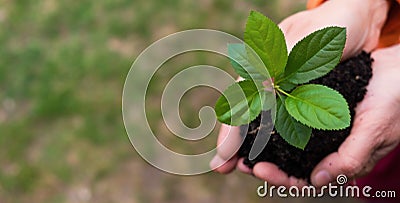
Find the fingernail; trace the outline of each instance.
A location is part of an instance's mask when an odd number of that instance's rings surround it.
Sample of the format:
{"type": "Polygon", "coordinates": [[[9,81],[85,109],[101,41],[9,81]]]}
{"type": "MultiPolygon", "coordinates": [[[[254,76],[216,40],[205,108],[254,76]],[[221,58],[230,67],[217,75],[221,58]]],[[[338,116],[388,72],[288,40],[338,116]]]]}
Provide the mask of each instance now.
{"type": "Polygon", "coordinates": [[[324,185],[326,185],[332,180],[331,175],[325,170],[321,170],[323,171],[320,171],[315,175],[313,183],[316,187],[320,187],[324,185]]]}
{"type": "Polygon", "coordinates": [[[210,168],[213,170],[217,168],[222,165],[223,161],[220,157],[216,155],[210,162],[210,168]]]}

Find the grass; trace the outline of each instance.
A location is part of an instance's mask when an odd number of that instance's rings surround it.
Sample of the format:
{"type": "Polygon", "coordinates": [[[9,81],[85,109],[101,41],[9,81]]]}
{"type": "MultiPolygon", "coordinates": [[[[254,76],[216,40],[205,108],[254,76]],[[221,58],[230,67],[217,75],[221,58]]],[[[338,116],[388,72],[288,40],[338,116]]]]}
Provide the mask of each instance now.
{"type": "MultiPolygon", "coordinates": [[[[194,28],[206,28],[222,30],[240,37],[250,8],[264,11],[277,21],[289,14],[304,7],[304,1],[288,4],[289,1],[241,0],[192,1],[176,0],[153,1],[143,0],[107,0],[89,1],[45,0],[41,1],[23,0],[0,0],[0,181],[0,202],[179,202],[183,201],[200,202],[205,198],[191,195],[178,185],[168,189],[165,184],[180,184],[197,189],[207,196],[210,202],[216,202],[230,196],[228,192],[220,189],[212,190],[207,187],[209,180],[215,187],[227,185],[232,191],[241,191],[240,185],[255,187],[255,181],[246,176],[240,176],[245,183],[229,182],[229,178],[210,174],[191,178],[189,182],[193,186],[187,185],[187,179],[166,174],[154,169],[145,163],[135,152],[130,144],[122,123],[121,108],[121,96],[124,80],[135,57],[152,42],[177,31],[194,28]],[[85,188],[90,192],[89,199],[81,192],[80,188],[85,188]],[[151,187],[160,192],[149,191],[151,187]],[[158,180],[146,181],[153,178],[158,180]]],[[[148,97],[158,98],[164,82],[183,67],[200,64],[213,64],[220,66],[227,64],[226,60],[208,54],[201,56],[182,56],[182,64],[178,59],[166,65],[175,69],[159,76],[153,83],[148,97]]],[[[191,126],[197,126],[199,122],[190,115],[197,115],[197,109],[192,109],[190,103],[198,98],[188,93],[186,104],[182,104],[184,122],[191,126]]],[[[160,133],[165,131],[159,124],[162,118],[157,113],[159,106],[155,105],[148,111],[155,112],[149,121],[160,133]]],[[[204,145],[195,144],[194,150],[200,151],[213,146],[216,138],[215,133],[204,141],[204,145]]],[[[191,148],[171,138],[165,138],[166,143],[181,150],[191,148]]],[[[246,200],[255,198],[255,190],[252,188],[247,191],[237,192],[246,200]]],[[[214,104],[209,98],[205,98],[199,104],[214,104]]]]}

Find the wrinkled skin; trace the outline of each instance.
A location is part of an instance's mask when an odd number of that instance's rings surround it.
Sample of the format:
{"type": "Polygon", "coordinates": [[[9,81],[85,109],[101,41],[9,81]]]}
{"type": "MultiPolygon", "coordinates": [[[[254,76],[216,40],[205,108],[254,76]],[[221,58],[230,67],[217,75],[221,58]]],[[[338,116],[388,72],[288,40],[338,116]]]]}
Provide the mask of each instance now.
{"type": "MultiPolygon", "coordinates": [[[[375,60],[372,65],[373,75],[367,88],[367,93],[363,101],[358,104],[353,127],[351,133],[341,146],[338,151],[329,155],[318,164],[310,176],[312,184],[319,187],[335,180],[337,175],[344,174],[351,179],[367,174],[377,162],[397,146],[400,140],[400,93],[400,89],[392,86],[400,81],[400,45],[378,50],[373,50],[376,46],[380,35],[380,31],[386,19],[385,15],[388,11],[388,3],[383,0],[338,0],[327,2],[317,8],[295,14],[287,18],[279,24],[285,35],[289,51],[295,43],[316,30],[329,26],[336,26],[347,27],[347,40],[342,60],[357,54],[362,50],[373,51],[372,56],[375,60]]],[[[243,164],[243,158],[238,159],[236,152],[241,142],[238,127],[234,127],[223,124],[220,129],[217,145],[219,146],[217,154],[210,164],[211,168],[220,173],[229,173],[236,168],[245,173],[251,174],[274,185],[297,186],[301,187],[307,184],[304,180],[290,177],[273,163],[265,162],[259,162],[251,169],[243,164]]]]}

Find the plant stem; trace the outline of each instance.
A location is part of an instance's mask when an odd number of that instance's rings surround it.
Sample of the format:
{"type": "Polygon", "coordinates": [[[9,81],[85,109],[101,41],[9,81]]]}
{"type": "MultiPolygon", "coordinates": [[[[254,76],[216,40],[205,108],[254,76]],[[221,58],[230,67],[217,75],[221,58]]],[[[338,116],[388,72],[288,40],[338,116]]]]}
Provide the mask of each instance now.
{"type": "Polygon", "coordinates": [[[275,86],[275,89],[279,92],[289,97],[293,97],[293,96],[283,90],[278,87],[280,86],[275,86]]]}

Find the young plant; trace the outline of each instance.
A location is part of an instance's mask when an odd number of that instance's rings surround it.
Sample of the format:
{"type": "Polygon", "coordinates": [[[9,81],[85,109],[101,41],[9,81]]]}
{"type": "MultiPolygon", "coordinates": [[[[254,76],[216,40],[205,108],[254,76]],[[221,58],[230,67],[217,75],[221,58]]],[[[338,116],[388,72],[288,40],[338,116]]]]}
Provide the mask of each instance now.
{"type": "Polygon", "coordinates": [[[288,56],[284,35],[277,25],[261,13],[253,11],[249,15],[244,36],[245,44],[228,44],[228,52],[234,69],[244,80],[233,84],[224,91],[224,95],[219,98],[215,107],[217,117],[220,122],[237,126],[250,123],[263,111],[272,109],[276,97],[276,107],[275,128],[288,143],[303,150],[310,139],[312,128],[326,130],[336,130],[348,127],[351,119],[347,102],[340,93],[326,86],[306,83],[327,74],[340,62],[346,39],[346,28],[334,27],[327,27],[310,34],[296,44],[288,56]],[[256,59],[261,60],[259,64],[256,59]]]}

